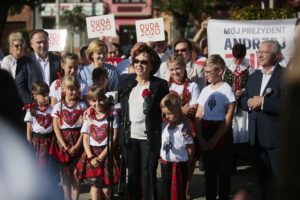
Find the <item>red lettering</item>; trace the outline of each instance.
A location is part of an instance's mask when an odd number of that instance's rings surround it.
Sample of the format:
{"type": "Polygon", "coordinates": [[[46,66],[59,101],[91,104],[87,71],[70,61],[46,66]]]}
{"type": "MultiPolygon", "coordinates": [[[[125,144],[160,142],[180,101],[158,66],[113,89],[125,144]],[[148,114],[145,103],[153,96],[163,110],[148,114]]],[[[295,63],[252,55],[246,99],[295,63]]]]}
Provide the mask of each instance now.
{"type": "Polygon", "coordinates": [[[53,46],[54,45],[59,45],[60,37],[60,35],[56,33],[51,33],[49,36],[49,45],[53,46]]]}

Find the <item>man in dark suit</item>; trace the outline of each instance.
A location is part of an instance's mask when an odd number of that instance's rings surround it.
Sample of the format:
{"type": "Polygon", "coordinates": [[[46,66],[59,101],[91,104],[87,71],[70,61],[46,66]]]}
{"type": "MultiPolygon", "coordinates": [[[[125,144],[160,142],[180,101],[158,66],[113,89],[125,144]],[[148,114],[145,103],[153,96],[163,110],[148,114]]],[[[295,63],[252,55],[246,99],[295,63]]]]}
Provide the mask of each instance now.
{"type": "Polygon", "coordinates": [[[31,47],[33,48],[34,52],[26,56],[21,57],[17,62],[16,80],[15,78],[19,93],[24,104],[31,103],[31,89],[33,82],[39,81],[43,81],[50,85],[57,77],[57,71],[59,70],[60,62],[60,57],[52,54],[48,52],[49,47],[48,34],[47,32],[41,29],[36,29],[29,33],[30,43],[31,47]]]}
{"type": "Polygon", "coordinates": [[[249,133],[251,146],[254,146],[255,154],[257,161],[257,166],[258,176],[262,192],[262,199],[272,199],[272,189],[276,180],[277,167],[278,139],[280,131],[280,115],[282,103],[282,84],[281,82],[284,69],[278,64],[281,58],[281,52],[279,43],[277,41],[270,40],[261,42],[258,54],[258,61],[260,65],[259,70],[255,71],[249,78],[243,95],[241,100],[243,109],[249,111],[249,133]]]}

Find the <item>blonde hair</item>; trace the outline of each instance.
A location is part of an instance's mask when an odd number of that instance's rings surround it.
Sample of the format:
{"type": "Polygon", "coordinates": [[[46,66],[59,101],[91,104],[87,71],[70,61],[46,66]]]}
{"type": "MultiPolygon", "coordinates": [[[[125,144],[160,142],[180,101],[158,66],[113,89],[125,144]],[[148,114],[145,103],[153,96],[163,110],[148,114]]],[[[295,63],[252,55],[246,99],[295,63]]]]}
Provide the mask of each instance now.
{"type": "Polygon", "coordinates": [[[14,32],[10,34],[8,38],[10,52],[12,52],[13,45],[14,41],[21,41],[24,48],[25,46],[25,41],[21,32],[14,32]]]}
{"type": "Polygon", "coordinates": [[[92,86],[88,92],[87,96],[88,100],[95,100],[104,101],[106,98],[105,94],[105,90],[102,87],[94,85],[95,86],[92,86]]]}
{"type": "Polygon", "coordinates": [[[61,83],[62,88],[72,89],[75,88],[79,90],[80,88],[80,86],[79,81],[78,81],[76,76],[71,75],[67,75],[63,77],[61,83]]]}
{"type": "Polygon", "coordinates": [[[174,63],[184,67],[185,69],[186,63],[186,62],[184,58],[181,54],[177,54],[170,56],[167,60],[167,67],[168,65],[168,68],[170,63],[174,63]]]}
{"type": "Polygon", "coordinates": [[[92,56],[91,58],[93,52],[104,47],[105,48],[105,52],[107,55],[108,51],[108,48],[104,41],[100,40],[101,39],[98,39],[94,40],[89,44],[87,49],[86,51],[86,55],[87,59],[89,62],[93,62],[92,56]]]}
{"type": "Polygon", "coordinates": [[[205,67],[211,67],[215,69],[219,68],[223,70],[224,70],[226,66],[225,62],[222,57],[218,54],[213,54],[209,56],[205,62],[205,67]]]}
{"type": "Polygon", "coordinates": [[[181,107],[182,103],[182,102],[181,98],[177,95],[173,93],[170,93],[164,97],[161,101],[160,104],[160,108],[162,109],[167,108],[170,112],[175,113],[182,113],[181,107]]]}

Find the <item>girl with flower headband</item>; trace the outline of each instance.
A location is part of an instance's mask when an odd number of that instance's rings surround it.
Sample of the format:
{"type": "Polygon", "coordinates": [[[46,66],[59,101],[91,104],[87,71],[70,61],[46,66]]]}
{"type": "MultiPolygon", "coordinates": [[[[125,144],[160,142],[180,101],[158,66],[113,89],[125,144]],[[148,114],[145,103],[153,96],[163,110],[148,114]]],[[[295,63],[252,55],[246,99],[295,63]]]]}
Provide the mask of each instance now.
{"type": "Polygon", "coordinates": [[[48,153],[53,136],[52,119],[51,114],[52,108],[49,104],[49,88],[47,84],[43,82],[34,82],[32,86],[32,103],[25,105],[23,109],[27,110],[24,121],[26,122],[27,126],[27,141],[33,146],[36,151],[36,159],[39,167],[43,169],[49,167],[49,161],[50,161],[48,153]]]}
{"type": "MultiPolygon", "coordinates": [[[[186,65],[184,57],[181,55],[173,55],[168,58],[167,63],[168,69],[170,74],[169,87],[170,93],[174,93],[180,97],[182,101],[181,108],[184,115],[185,115],[194,122],[197,106],[198,106],[197,100],[200,93],[199,87],[196,82],[192,82],[187,78],[186,69],[186,65]]],[[[195,167],[196,160],[200,158],[200,149],[196,135],[194,135],[194,141],[196,148],[196,152],[190,163],[188,172],[187,187],[186,186],[187,199],[191,198],[190,197],[191,181],[192,177],[195,167]]]]}
{"type": "Polygon", "coordinates": [[[164,199],[186,199],[186,186],[188,175],[188,167],[191,162],[193,162],[193,156],[195,148],[192,136],[195,135],[192,125],[191,121],[184,115],[181,108],[182,104],[182,100],[178,95],[170,93],[161,100],[160,106],[168,122],[163,123],[162,136],[162,143],[160,151],[161,161],[160,159],[162,175],[163,183],[163,195],[164,199]]]}
{"type": "MultiPolygon", "coordinates": [[[[50,88],[50,92],[49,96],[51,97],[51,105],[54,106],[57,102],[61,100],[62,93],[61,88],[61,81],[64,76],[71,75],[77,77],[78,66],[79,64],[79,60],[78,56],[74,53],[66,53],[62,56],[61,61],[61,66],[63,70],[63,72],[61,73],[57,73],[59,78],[54,81],[51,85],[50,88]]],[[[80,91],[79,95],[81,99],[82,98],[84,101],[88,91],[88,86],[86,82],[82,80],[78,79],[78,80],[80,84],[80,91]]]]}
{"type": "Polygon", "coordinates": [[[83,120],[82,115],[86,108],[85,103],[79,99],[78,95],[80,87],[80,85],[76,77],[71,75],[67,75],[63,77],[61,83],[61,87],[63,95],[61,101],[57,103],[54,107],[52,112],[53,122],[53,128],[56,136],[52,142],[49,153],[55,159],[59,162],[61,181],[63,185],[64,195],[65,199],[78,199],[79,193],[79,184],[76,180],[74,176],[73,170],[75,169],[75,165],[82,153],[82,135],[80,134],[80,130],[82,126],[83,120]]]}
{"type": "Polygon", "coordinates": [[[88,99],[91,103],[91,107],[88,114],[86,119],[83,124],[81,131],[83,134],[83,144],[85,152],[82,156],[76,167],[76,177],[80,180],[87,179],[91,184],[91,199],[95,200],[99,199],[101,191],[104,193],[105,199],[109,199],[109,191],[107,187],[111,184],[116,184],[119,178],[120,172],[115,157],[113,160],[113,183],[111,183],[108,177],[108,150],[107,152],[108,138],[109,134],[113,134],[113,144],[117,144],[118,130],[118,117],[115,112],[113,114],[114,118],[113,123],[113,133],[109,133],[107,115],[108,109],[107,100],[104,89],[98,86],[92,86],[88,94],[88,99]]]}

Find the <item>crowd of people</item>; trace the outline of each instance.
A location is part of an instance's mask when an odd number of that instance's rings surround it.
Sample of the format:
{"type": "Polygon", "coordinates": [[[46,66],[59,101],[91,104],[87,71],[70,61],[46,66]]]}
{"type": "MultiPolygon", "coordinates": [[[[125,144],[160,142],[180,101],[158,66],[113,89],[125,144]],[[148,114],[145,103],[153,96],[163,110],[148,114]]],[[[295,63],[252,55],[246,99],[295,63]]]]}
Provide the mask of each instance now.
{"type": "Polygon", "coordinates": [[[168,33],[165,32],[166,40],[149,44],[138,42],[131,49],[130,57],[124,59],[115,66],[106,62],[108,56],[112,57],[118,55],[115,45],[106,43],[103,39],[96,39],[80,49],[80,57],[72,52],[65,52],[59,56],[49,52],[48,33],[40,28],[29,33],[30,45],[34,51],[25,54],[25,40],[20,33],[12,33],[9,37],[10,53],[1,63],[1,69],[8,71],[15,82],[8,82],[19,91],[16,95],[22,100],[24,112],[19,111],[26,126],[25,130],[27,141],[35,151],[35,161],[40,170],[55,169],[60,178],[65,200],[78,200],[81,182],[86,181],[91,185],[90,194],[92,199],[110,199],[113,192],[110,186],[122,182],[126,183],[126,198],[131,200],[148,199],[157,199],[160,188],[157,188],[157,166],[161,165],[163,199],[191,199],[191,184],[196,162],[201,156],[205,172],[206,200],[230,200],[231,184],[231,175],[236,169],[237,157],[240,145],[250,143],[255,153],[258,175],[263,200],[273,199],[273,193],[277,180],[278,143],[280,131],[280,117],[283,101],[283,86],[281,82],[285,69],[278,64],[282,56],[279,43],[273,39],[261,42],[258,53],[259,68],[255,70],[245,58],[247,48],[242,44],[237,44],[232,48],[233,60],[227,64],[220,55],[212,54],[208,56],[206,38],[200,41],[198,37],[207,26],[206,20],[193,42],[185,38],[174,41],[172,50],[168,48],[168,33]],[[118,100],[106,94],[117,90],[118,100]]]}

